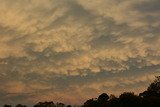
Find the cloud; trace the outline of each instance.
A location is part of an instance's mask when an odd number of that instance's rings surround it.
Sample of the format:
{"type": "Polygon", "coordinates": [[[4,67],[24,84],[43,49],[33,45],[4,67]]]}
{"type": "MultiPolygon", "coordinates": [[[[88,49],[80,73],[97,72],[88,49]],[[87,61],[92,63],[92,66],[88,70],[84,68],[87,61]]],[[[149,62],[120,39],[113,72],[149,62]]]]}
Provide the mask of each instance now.
{"type": "MultiPolygon", "coordinates": [[[[93,92],[92,96],[95,92],[101,92],[107,88],[100,83],[103,83],[111,87],[108,91],[116,90],[117,85],[120,81],[125,88],[135,87],[135,83],[140,84],[140,81],[147,83],[150,78],[146,78],[148,74],[148,70],[158,72],[154,75],[158,75],[160,62],[160,47],[159,49],[160,41],[160,23],[158,23],[160,14],[158,6],[160,2],[157,0],[132,0],[128,1],[120,0],[111,0],[113,1],[105,0],[96,1],[86,0],[85,1],[79,0],[47,0],[43,1],[35,0],[14,0],[16,1],[8,0],[1,0],[0,9],[0,69],[1,85],[5,88],[1,89],[5,93],[13,92],[28,98],[30,97],[23,93],[24,90],[28,90],[36,99],[41,98],[47,98],[47,96],[55,90],[57,91],[47,99],[49,99],[53,96],[65,96],[63,100],[67,102],[67,98],[74,100],[73,92],[69,92],[64,95],[60,95],[60,91],[64,91],[65,85],[70,89],[75,90],[74,92],[79,94],[79,96],[85,96],[79,92],[83,91],[86,95],[84,99],[89,97],[85,91],[90,90],[90,88],[93,92]],[[147,73],[143,80],[132,80],[142,73],[147,73]],[[39,92],[45,92],[49,90],[48,94],[45,96],[35,95],[35,90],[39,90],[39,92]],[[109,78],[117,74],[121,74],[122,77],[117,77],[115,82],[114,78],[109,78]],[[126,75],[128,72],[133,75],[128,78],[124,78],[122,75],[126,75]],[[7,87],[11,87],[6,92],[3,90],[7,87]],[[77,84],[83,87],[82,89],[77,88],[77,84]],[[109,79],[105,79],[107,75],[109,79]],[[34,83],[36,87],[31,85],[34,83]],[[103,80],[106,82],[101,82],[103,80]]],[[[75,102],[82,99],[76,97],[75,102]]],[[[118,93],[123,90],[117,90],[118,93]]],[[[142,90],[144,87],[139,86],[142,90]]]]}

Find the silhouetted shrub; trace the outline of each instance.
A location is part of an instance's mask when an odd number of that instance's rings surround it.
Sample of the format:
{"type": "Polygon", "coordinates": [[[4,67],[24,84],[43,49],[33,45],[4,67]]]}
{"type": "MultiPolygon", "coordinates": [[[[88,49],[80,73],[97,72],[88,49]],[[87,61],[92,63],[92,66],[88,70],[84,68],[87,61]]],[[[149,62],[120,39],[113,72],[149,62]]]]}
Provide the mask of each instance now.
{"type": "Polygon", "coordinates": [[[73,107],[71,105],[67,105],[66,107],[73,107]]]}
{"type": "Polygon", "coordinates": [[[107,104],[107,100],[108,102],[109,97],[106,93],[102,93],[98,98],[98,101],[99,107],[105,107],[107,104]]]}
{"type": "Polygon", "coordinates": [[[119,96],[119,101],[121,106],[126,107],[140,107],[141,105],[141,101],[139,97],[135,95],[133,94],[135,93],[129,92],[125,92],[119,96]]]}
{"type": "Polygon", "coordinates": [[[16,107],[28,107],[26,105],[18,104],[17,103],[16,107]]]}
{"type": "Polygon", "coordinates": [[[13,106],[9,105],[5,104],[4,107],[11,107],[13,106]]]}
{"type": "Polygon", "coordinates": [[[150,85],[147,90],[148,91],[153,91],[157,93],[160,93],[160,76],[157,76],[154,82],[150,84],[150,85]]]}
{"type": "MultiPolygon", "coordinates": [[[[82,106],[83,107],[160,107],[160,76],[158,76],[153,83],[150,84],[146,91],[143,92],[139,94],[139,96],[136,95],[132,92],[126,92],[122,93],[119,97],[115,97],[115,96],[111,94],[110,97],[105,93],[103,93],[97,98],[93,98],[86,101],[82,106]]],[[[64,106],[66,105],[62,103],[58,103],[54,104],[53,102],[40,102],[33,106],[36,107],[73,107],[70,105],[64,106]]],[[[15,106],[18,107],[25,107],[27,106],[19,104],[15,106]]],[[[4,107],[13,107],[10,105],[4,105],[4,107]]]]}
{"type": "Polygon", "coordinates": [[[56,105],[52,102],[40,102],[35,105],[33,106],[36,107],[56,107],[56,105]]]}
{"type": "Polygon", "coordinates": [[[98,104],[97,99],[89,99],[91,100],[87,100],[84,104],[84,107],[98,107],[98,104]]]}

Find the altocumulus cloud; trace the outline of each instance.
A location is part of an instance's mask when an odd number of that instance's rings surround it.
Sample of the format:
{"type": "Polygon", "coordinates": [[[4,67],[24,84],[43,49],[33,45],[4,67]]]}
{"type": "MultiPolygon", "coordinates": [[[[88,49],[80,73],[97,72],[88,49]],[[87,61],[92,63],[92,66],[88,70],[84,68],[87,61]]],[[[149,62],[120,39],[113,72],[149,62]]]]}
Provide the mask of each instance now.
{"type": "Polygon", "coordinates": [[[90,97],[102,92],[107,91],[111,93],[115,92],[119,93],[126,90],[135,89],[140,91],[145,89],[150,81],[154,79],[154,75],[159,75],[160,65],[160,15],[159,0],[111,0],[100,0],[98,1],[88,0],[15,0],[0,0],[0,81],[0,96],[0,103],[8,102],[10,103],[17,102],[32,103],[43,99],[68,102],[79,103],[90,97]],[[122,88],[125,90],[117,90],[122,88]]]}

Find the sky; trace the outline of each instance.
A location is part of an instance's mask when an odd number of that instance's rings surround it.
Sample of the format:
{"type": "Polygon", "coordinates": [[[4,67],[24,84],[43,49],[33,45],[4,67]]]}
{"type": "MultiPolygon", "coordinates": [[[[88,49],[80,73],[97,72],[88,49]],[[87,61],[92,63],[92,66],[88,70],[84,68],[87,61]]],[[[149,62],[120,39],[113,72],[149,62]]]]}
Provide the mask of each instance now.
{"type": "Polygon", "coordinates": [[[93,98],[104,92],[108,94],[113,94],[118,95],[125,91],[138,93],[143,92],[160,72],[160,0],[0,0],[0,105],[6,104],[15,104],[20,103],[30,105],[40,101],[46,101],[63,102],[69,104],[81,104],[88,99],[93,98]]]}

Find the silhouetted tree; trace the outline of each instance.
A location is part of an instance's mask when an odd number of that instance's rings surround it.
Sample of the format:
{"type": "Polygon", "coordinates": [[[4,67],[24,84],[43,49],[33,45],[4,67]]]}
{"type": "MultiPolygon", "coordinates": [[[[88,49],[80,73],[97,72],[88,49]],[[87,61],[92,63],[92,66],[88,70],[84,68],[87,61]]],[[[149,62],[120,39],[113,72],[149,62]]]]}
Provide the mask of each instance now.
{"type": "Polygon", "coordinates": [[[107,104],[107,100],[108,102],[109,97],[106,93],[102,93],[98,98],[98,101],[99,107],[105,107],[107,104]]]}
{"type": "Polygon", "coordinates": [[[102,93],[98,98],[98,102],[103,102],[108,100],[109,98],[109,97],[106,93],[102,93]]]}
{"type": "Polygon", "coordinates": [[[140,98],[137,96],[133,94],[135,93],[131,92],[125,92],[119,96],[120,105],[123,107],[140,107],[141,106],[140,103],[140,98]]]}
{"type": "Polygon", "coordinates": [[[108,101],[107,106],[108,107],[119,107],[120,102],[119,99],[119,98],[114,97],[108,101]]]}
{"type": "Polygon", "coordinates": [[[160,107],[160,76],[157,76],[155,80],[155,81],[152,82],[147,89],[147,90],[142,93],[139,94],[139,95],[142,99],[143,101],[142,102],[144,106],[149,107],[160,107]]]}
{"type": "Polygon", "coordinates": [[[63,103],[56,103],[56,107],[65,107],[65,104],[63,103]]]}
{"type": "Polygon", "coordinates": [[[155,91],[151,91],[147,90],[149,91],[144,91],[144,92],[139,94],[140,97],[144,98],[157,97],[158,97],[158,95],[155,91]]]}
{"type": "Polygon", "coordinates": [[[5,104],[4,107],[11,107],[13,106],[9,105],[5,104]]]}
{"type": "Polygon", "coordinates": [[[28,107],[26,105],[18,104],[17,103],[16,107],[28,107]]]}
{"type": "Polygon", "coordinates": [[[66,107],[73,107],[71,105],[67,105],[66,107]]]}
{"type": "Polygon", "coordinates": [[[33,106],[36,107],[56,107],[56,105],[52,102],[40,102],[35,105],[33,106]]]}
{"type": "Polygon", "coordinates": [[[147,90],[148,91],[155,91],[156,93],[160,93],[160,76],[157,76],[154,82],[150,84],[150,85],[147,90]]]}
{"type": "Polygon", "coordinates": [[[139,94],[140,97],[145,98],[150,98],[153,97],[151,98],[156,97],[158,98],[159,97],[160,99],[160,76],[157,76],[154,82],[151,83],[147,89],[147,90],[142,93],[139,94]]]}
{"type": "Polygon", "coordinates": [[[87,100],[84,104],[84,107],[98,107],[98,104],[97,99],[89,99],[91,100],[87,100]]]}
{"type": "MultiPolygon", "coordinates": [[[[160,107],[160,76],[157,76],[155,80],[156,81],[153,81],[145,91],[139,94],[139,96],[136,95],[132,92],[126,92],[122,93],[119,97],[115,97],[115,96],[111,94],[110,97],[105,93],[103,93],[97,98],[93,98],[86,101],[81,107],[160,107]]],[[[66,105],[62,103],[58,103],[54,104],[53,102],[40,102],[33,106],[35,107],[71,107],[71,105],[70,105],[64,106],[66,105]]],[[[25,107],[27,106],[19,104],[15,106],[18,107],[25,107]]],[[[10,105],[4,105],[4,107],[13,107],[10,105]]],[[[77,106],[72,106],[75,107],[77,106]]]]}

